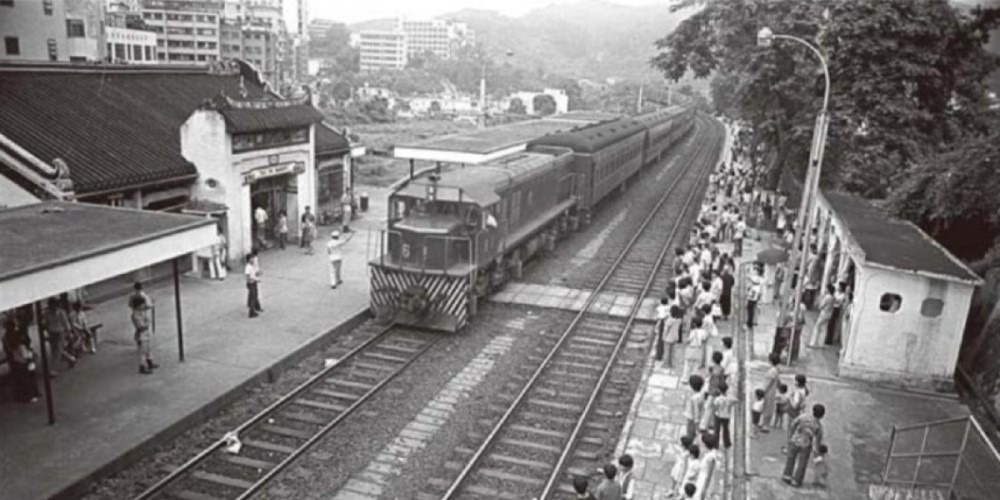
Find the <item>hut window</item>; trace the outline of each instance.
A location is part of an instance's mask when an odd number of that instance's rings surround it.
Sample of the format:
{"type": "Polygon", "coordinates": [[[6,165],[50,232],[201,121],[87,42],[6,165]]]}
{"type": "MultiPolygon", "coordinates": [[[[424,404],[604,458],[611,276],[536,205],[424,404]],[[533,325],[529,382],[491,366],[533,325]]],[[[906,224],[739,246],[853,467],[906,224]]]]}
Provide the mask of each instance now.
{"type": "Polygon", "coordinates": [[[879,307],[882,312],[896,313],[901,307],[902,299],[898,294],[888,293],[881,295],[879,307]]]}
{"type": "Polygon", "coordinates": [[[943,301],[935,298],[928,298],[923,300],[920,311],[922,316],[930,318],[935,318],[941,316],[943,309],[943,301]]]}

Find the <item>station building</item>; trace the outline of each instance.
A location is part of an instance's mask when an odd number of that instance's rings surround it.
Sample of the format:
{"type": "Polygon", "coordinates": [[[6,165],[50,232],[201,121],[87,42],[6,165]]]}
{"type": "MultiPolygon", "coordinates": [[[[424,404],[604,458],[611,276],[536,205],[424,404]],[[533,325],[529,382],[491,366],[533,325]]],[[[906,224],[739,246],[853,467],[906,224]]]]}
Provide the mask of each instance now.
{"type": "Polygon", "coordinates": [[[321,199],[332,205],[352,183],[352,154],[363,155],[363,149],[350,142],[345,133],[326,126],[308,98],[284,99],[274,93],[251,66],[234,62],[201,67],[118,65],[81,66],[62,64],[0,63],[0,158],[0,205],[15,206],[44,200],[68,200],[165,212],[200,214],[215,217],[228,240],[230,258],[234,262],[250,249],[250,206],[264,206],[273,222],[282,209],[288,213],[293,238],[297,235],[297,218],[307,204],[315,207],[321,199]]]}
{"type": "Polygon", "coordinates": [[[817,204],[818,226],[814,242],[817,246],[821,291],[829,284],[847,289],[847,301],[842,313],[840,343],[836,364],[840,376],[936,390],[950,390],[974,290],[984,282],[970,269],[912,223],[892,218],[866,200],[845,193],[823,192],[817,204]]]}

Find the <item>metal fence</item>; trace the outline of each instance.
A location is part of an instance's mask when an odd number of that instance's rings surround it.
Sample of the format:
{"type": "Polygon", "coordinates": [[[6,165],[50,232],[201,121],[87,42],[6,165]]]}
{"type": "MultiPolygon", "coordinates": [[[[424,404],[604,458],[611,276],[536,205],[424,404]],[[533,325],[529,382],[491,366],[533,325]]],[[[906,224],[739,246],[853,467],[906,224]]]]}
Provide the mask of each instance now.
{"type": "Polygon", "coordinates": [[[1000,454],[977,420],[971,416],[903,427],[894,427],[882,479],[883,484],[900,486],[915,489],[936,489],[947,494],[946,498],[957,500],[987,500],[1000,498],[1000,454]]]}

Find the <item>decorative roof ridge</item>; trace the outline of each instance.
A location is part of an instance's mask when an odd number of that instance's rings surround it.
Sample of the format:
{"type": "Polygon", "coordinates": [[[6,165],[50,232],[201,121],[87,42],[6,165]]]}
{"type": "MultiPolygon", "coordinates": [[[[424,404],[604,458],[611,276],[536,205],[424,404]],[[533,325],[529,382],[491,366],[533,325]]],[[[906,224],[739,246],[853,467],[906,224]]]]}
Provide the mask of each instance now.
{"type": "Polygon", "coordinates": [[[249,99],[239,100],[223,95],[225,100],[225,104],[228,109],[256,109],[256,110],[285,108],[303,105],[311,105],[311,100],[308,95],[297,98],[271,99],[249,99]]]}

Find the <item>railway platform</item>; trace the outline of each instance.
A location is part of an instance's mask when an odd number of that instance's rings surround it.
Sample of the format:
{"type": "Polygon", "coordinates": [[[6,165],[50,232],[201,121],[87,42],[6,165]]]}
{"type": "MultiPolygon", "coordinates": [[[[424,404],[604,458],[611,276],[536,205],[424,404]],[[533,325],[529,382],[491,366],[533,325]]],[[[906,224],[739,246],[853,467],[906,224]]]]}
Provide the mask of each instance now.
{"type": "MultiPolygon", "coordinates": [[[[954,395],[921,393],[855,381],[836,376],[836,348],[804,349],[799,360],[793,367],[782,366],[782,379],[790,385],[795,374],[805,373],[809,381],[811,404],[822,403],[827,407],[824,428],[825,442],[830,447],[828,488],[811,487],[811,471],[806,476],[807,486],[795,489],[781,481],[785,460],[782,449],[787,439],[786,432],[773,430],[756,439],[744,436],[744,457],[734,457],[732,451],[727,454],[727,473],[717,478],[716,493],[733,485],[734,460],[743,460],[747,469],[745,498],[782,500],[805,499],[867,499],[869,485],[879,483],[894,424],[900,426],[969,415],[968,411],[954,395]]],[[[635,475],[637,482],[636,500],[658,500],[666,498],[671,486],[670,472],[680,451],[679,436],[684,432],[683,405],[690,389],[680,378],[679,370],[662,367],[650,359],[632,405],[617,448],[617,454],[630,453],[636,460],[635,475]]],[[[746,398],[762,385],[767,368],[766,356],[771,350],[777,318],[777,303],[758,304],[759,321],[753,336],[754,358],[746,361],[746,398]]],[[[744,241],[744,257],[737,260],[737,264],[753,259],[775,235],[761,231],[759,240],[750,238],[744,241]]],[[[721,335],[734,335],[734,326],[732,320],[720,324],[721,335]]],[[[817,314],[810,311],[804,331],[810,331],[817,314]]],[[[676,354],[674,367],[681,367],[681,354],[676,354]]],[[[736,290],[741,290],[744,284],[738,283],[736,290]]]]}
{"type": "Polygon", "coordinates": [[[0,405],[0,477],[4,478],[0,498],[26,500],[53,498],[75,498],[87,492],[94,479],[112,473],[206,417],[248,386],[268,379],[269,373],[311,352],[311,347],[363,320],[367,316],[366,229],[383,223],[385,208],[379,190],[369,189],[373,194],[372,209],[352,224],[359,234],[344,247],[343,286],[330,290],[325,244],[333,227],[321,227],[314,255],[308,256],[295,244],[284,250],[272,249],[261,253],[261,301],[265,312],[255,319],[247,318],[245,281],[238,267],[224,281],[182,278],[186,361],[178,362],[171,284],[147,286],[156,306],[155,357],[160,366],[153,375],[139,375],[136,370],[136,351],[124,296],[95,304],[89,315],[92,323],[103,323],[96,354],[85,355],[74,369],[63,369],[52,382],[56,407],[56,424],[47,426],[44,404],[17,404],[3,399],[0,405]]]}

